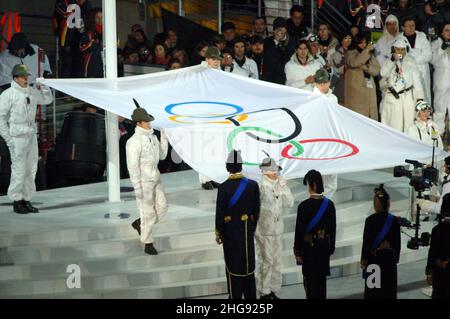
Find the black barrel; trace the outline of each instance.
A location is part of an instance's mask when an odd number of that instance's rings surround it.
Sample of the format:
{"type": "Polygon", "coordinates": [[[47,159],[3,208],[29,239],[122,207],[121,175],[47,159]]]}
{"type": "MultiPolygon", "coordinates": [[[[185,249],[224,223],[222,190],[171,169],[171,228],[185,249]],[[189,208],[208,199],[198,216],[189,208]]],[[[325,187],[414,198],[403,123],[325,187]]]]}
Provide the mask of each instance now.
{"type": "Polygon", "coordinates": [[[55,161],[57,174],[60,180],[78,180],[78,182],[92,182],[101,181],[106,167],[106,146],[105,123],[105,116],[96,113],[74,112],[70,112],[65,115],[63,126],[60,134],[57,140],[55,148],[56,157],[55,161]]]}

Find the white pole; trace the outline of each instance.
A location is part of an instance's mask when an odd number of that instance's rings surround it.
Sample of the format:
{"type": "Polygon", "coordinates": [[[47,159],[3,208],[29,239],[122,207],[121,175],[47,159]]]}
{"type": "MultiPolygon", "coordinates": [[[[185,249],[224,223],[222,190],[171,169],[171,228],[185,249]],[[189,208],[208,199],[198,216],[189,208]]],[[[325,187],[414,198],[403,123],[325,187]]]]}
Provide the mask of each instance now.
{"type": "Polygon", "coordinates": [[[218,33],[221,34],[222,17],[222,0],[218,0],[218,24],[217,29],[218,27],[218,33]]]}
{"type": "MultiPolygon", "coordinates": [[[[108,176],[108,198],[109,202],[120,202],[120,195],[119,142],[118,117],[114,113],[106,112],[106,127],[107,149],[107,156],[108,164],[107,168],[108,176]]],[[[116,19],[116,0],[103,0],[103,12],[104,44],[106,48],[105,52],[106,78],[109,79],[117,79],[117,42],[116,19]]]]}
{"type": "Polygon", "coordinates": [[[179,0],[178,3],[178,15],[180,16],[184,16],[183,4],[183,0],[179,0]]]}

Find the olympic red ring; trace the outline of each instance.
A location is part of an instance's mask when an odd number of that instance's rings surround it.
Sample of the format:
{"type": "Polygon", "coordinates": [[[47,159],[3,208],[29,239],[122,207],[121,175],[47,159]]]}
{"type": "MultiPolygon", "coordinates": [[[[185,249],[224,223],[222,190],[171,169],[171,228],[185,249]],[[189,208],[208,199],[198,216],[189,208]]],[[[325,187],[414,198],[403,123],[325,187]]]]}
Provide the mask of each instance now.
{"type": "Polygon", "coordinates": [[[325,158],[309,158],[293,157],[289,155],[289,152],[293,146],[292,145],[292,144],[287,145],[283,150],[281,155],[285,158],[289,159],[306,160],[332,160],[349,157],[353,156],[359,153],[359,148],[355,145],[347,141],[342,140],[338,139],[327,138],[323,138],[321,139],[312,139],[299,141],[300,144],[304,144],[318,142],[333,142],[342,144],[347,146],[351,148],[351,153],[344,155],[335,157],[325,158]]]}

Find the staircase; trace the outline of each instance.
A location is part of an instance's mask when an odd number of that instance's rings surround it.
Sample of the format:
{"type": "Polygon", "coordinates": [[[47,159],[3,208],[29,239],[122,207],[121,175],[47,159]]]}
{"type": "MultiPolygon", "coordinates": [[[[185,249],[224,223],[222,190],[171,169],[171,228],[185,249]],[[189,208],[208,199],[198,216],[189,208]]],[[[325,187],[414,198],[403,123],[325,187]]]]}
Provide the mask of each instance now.
{"type": "MultiPolygon", "coordinates": [[[[105,183],[41,192],[36,200],[52,204],[46,208],[41,208],[40,216],[30,216],[34,221],[21,219],[23,223],[20,230],[12,231],[18,224],[21,216],[4,217],[0,231],[0,247],[8,247],[7,252],[14,265],[0,267],[0,298],[186,298],[222,294],[226,293],[226,281],[222,248],[214,243],[214,217],[216,192],[200,191],[196,174],[190,171],[162,175],[171,207],[166,217],[155,229],[156,247],[161,251],[159,256],[146,256],[136,234],[129,224],[137,216],[134,198],[131,193],[125,194],[119,211],[132,214],[130,219],[104,219],[102,215],[110,209],[104,202],[106,192],[105,183]],[[69,274],[65,271],[70,264],[78,264],[81,270],[81,289],[69,289],[65,283],[69,274]]],[[[358,273],[364,220],[372,211],[372,197],[374,184],[385,182],[392,199],[392,212],[405,217],[409,201],[409,187],[406,180],[393,178],[390,171],[374,171],[365,173],[345,174],[339,176],[339,189],[334,199],[337,209],[337,236],[336,251],[331,262],[333,278],[358,273]]],[[[302,283],[301,272],[292,255],[297,204],[308,196],[300,180],[288,181],[296,200],[295,206],[284,215],[285,231],[283,238],[283,286],[302,283]]],[[[406,248],[406,237],[402,237],[402,264],[426,258],[427,249],[412,251],[406,248]]],[[[422,231],[428,231],[433,226],[429,223],[423,226],[422,231]]]]}

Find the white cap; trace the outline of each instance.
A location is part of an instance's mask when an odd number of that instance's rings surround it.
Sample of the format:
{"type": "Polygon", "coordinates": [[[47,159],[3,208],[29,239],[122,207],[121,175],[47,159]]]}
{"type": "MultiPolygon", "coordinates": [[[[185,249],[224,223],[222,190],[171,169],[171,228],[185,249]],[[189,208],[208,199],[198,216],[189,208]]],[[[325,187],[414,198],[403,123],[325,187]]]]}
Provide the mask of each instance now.
{"type": "Polygon", "coordinates": [[[404,48],[406,49],[408,45],[407,41],[408,40],[403,37],[400,37],[394,42],[393,47],[398,48],[404,48]]]}

